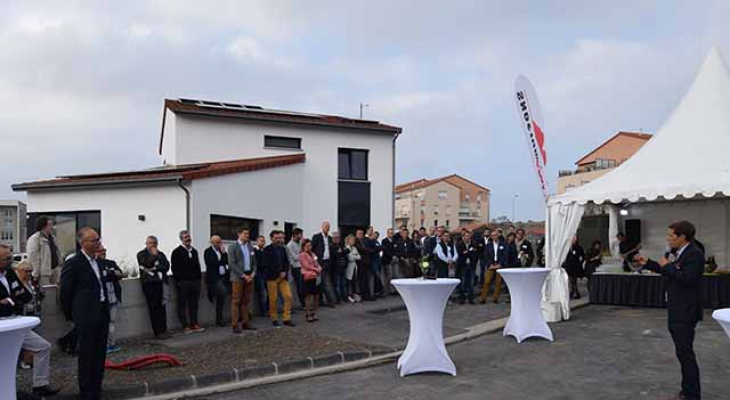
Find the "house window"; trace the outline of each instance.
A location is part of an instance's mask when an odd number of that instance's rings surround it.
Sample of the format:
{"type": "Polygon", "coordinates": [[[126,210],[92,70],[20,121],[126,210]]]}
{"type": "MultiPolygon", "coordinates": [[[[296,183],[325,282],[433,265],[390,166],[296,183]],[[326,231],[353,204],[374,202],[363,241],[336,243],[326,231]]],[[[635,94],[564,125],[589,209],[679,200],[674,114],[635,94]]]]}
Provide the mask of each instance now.
{"type": "Polygon", "coordinates": [[[451,215],[451,206],[449,205],[447,205],[446,210],[446,215],[449,216],[451,215]]]}
{"type": "Polygon", "coordinates": [[[211,236],[219,236],[222,240],[229,241],[236,241],[238,238],[238,230],[242,228],[248,228],[250,231],[250,237],[253,241],[259,235],[259,220],[211,214],[210,217],[210,228],[211,236]]]}
{"type": "Polygon", "coordinates": [[[434,220],[434,226],[438,226],[438,220],[434,220]]]}
{"type": "Polygon", "coordinates": [[[446,228],[449,228],[450,226],[450,220],[446,220],[446,228]]]}
{"type": "Polygon", "coordinates": [[[477,209],[476,213],[478,217],[481,217],[482,213],[481,214],[481,209],[477,209]]]}
{"type": "Polygon", "coordinates": [[[480,194],[477,194],[477,202],[481,202],[482,198],[481,192],[480,194]]]}
{"type": "Polygon", "coordinates": [[[470,194],[466,193],[468,194],[465,194],[465,201],[468,202],[470,201],[470,194]]]}
{"type": "Polygon", "coordinates": [[[338,151],[338,175],[339,179],[356,180],[368,180],[368,150],[345,149],[341,148],[338,151]]]}
{"type": "Polygon", "coordinates": [[[434,206],[433,209],[433,213],[434,215],[438,215],[438,206],[434,206]]]}
{"type": "Polygon", "coordinates": [[[301,138],[284,137],[276,136],[270,136],[266,135],[268,136],[264,136],[264,147],[280,148],[291,149],[301,149],[301,138]]]}
{"type": "Polygon", "coordinates": [[[11,231],[3,231],[1,237],[2,240],[13,240],[13,232],[11,231]]]}
{"type": "Polygon", "coordinates": [[[439,190],[438,193],[438,198],[441,199],[447,199],[448,197],[448,192],[445,190],[439,190]]]}
{"type": "Polygon", "coordinates": [[[402,198],[403,197],[399,194],[396,194],[395,197],[396,200],[398,200],[402,198]]]}

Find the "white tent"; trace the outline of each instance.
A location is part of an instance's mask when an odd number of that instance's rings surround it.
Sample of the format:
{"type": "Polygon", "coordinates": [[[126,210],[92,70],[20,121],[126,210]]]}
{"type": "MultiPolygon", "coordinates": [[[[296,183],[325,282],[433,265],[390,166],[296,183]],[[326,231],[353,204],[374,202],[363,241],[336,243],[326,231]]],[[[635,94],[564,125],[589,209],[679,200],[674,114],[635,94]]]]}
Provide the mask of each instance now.
{"type": "MultiPolygon", "coordinates": [[[[553,270],[549,276],[544,295],[544,310],[549,321],[569,319],[567,276],[560,267],[570,248],[570,242],[578,228],[587,204],[613,204],[685,204],[711,199],[726,199],[730,194],[730,76],[718,50],[713,48],[705,60],[690,88],[662,127],[634,156],[612,171],[590,183],[558,196],[553,196],[548,200],[546,222],[546,266],[553,270]]],[[[721,236],[723,255],[727,255],[729,237],[727,233],[730,222],[730,202],[724,201],[719,206],[713,204],[712,213],[696,217],[707,219],[707,227],[716,226],[711,231],[721,236]]],[[[610,212],[614,231],[616,211],[614,207],[610,212]]],[[[663,219],[678,213],[676,206],[673,213],[661,214],[663,219]]],[[[656,212],[646,211],[646,216],[658,216],[656,212]]],[[[664,230],[669,221],[660,221],[664,230]]]]}

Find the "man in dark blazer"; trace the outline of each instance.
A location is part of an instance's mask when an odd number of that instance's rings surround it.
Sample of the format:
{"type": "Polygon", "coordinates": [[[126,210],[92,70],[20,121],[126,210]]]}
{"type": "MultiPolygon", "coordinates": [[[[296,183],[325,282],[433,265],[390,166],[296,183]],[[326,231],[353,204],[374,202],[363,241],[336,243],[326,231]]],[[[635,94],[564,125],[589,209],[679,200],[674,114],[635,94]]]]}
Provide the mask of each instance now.
{"type": "Polygon", "coordinates": [[[202,273],[198,251],[193,247],[190,232],[186,230],[182,230],[179,234],[181,245],[174,249],[171,255],[171,268],[177,291],[177,298],[178,318],[185,334],[203,332],[205,329],[200,326],[198,319],[198,308],[202,285],[202,273]]]}
{"type": "Polygon", "coordinates": [[[296,325],[291,321],[292,295],[288,280],[290,263],[284,242],[285,236],[284,232],[277,230],[270,232],[271,243],[264,248],[263,257],[260,273],[266,278],[268,292],[269,306],[269,315],[273,326],[278,327],[282,324],[278,320],[277,300],[280,293],[284,302],[282,320],[284,325],[292,327],[296,325]]]}
{"type": "Polygon", "coordinates": [[[77,240],[81,248],[77,254],[65,262],[61,275],[60,288],[60,303],[65,316],[68,320],[72,320],[80,336],[80,349],[78,357],[78,379],[81,398],[85,400],[97,400],[101,398],[102,384],[104,374],[109,318],[108,298],[107,288],[104,283],[107,273],[103,263],[96,258],[100,242],[99,236],[95,230],[87,227],[81,229],[77,234],[77,240]]]}
{"type": "Polygon", "coordinates": [[[507,261],[506,246],[498,230],[492,230],[490,239],[485,246],[485,261],[486,265],[485,278],[480,299],[481,304],[487,303],[486,302],[489,287],[493,279],[495,282],[495,287],[493,295],[493,303],[497,304],[502,288],[502,275],[495,273],[499,269],[507,266],[507,261]]]}
{"type": "Polygon", "coordinates": [[[223,246],[220,237],[213,235],[210,240],[211,246],[204,251],[204,260],[206,267],[206,283],[208,290],[208,299],[215,304],[216,312],[216,322],[217,326],[222,327],[227,326],[223,320],[223,309],[230,290],[230,275],[228,263],[228,257],[225,246],[223,246]]]}
{"type": "Polygon", "coordinates": [[[657,262],[640,255],[635,255],[634,260],[645,268],[661,274],[666,277],[667,306],[668,314],[668,328],[674,343],[677,357],[681,365],[682,381],[681,390],[677,396],[671,399],[701,399],[700,374],[693,347],[696,325],[702,318],[701,291],[705,260],[704,252],[693,242],[696,231],[695,227],[688,221],[679,221],[671,224],[668,229],[667,241],[671,250],[657,262]]]}
{"type": "Polygon", "coordinates": [[[457,244],[457,248],[458,258],[456,275],[461,279],[461,283],[459,287],[459,300],[460,304],[464,304],[468,300],[470,304],[474,304],[474,278],[477,266],[480,258],[479,249],[472,237],[472,232],[469,230],[465,230],[461,239],[457,244]]]}
{"type": "MultiPolygon", "coordinates": [[[[319,264],[322,269],[320,289],[320,292],[327,302],[327,305],[334,309],[336,300],[334,294],[330,290],[332,280],[330,270],[330,262],[332,258],[330,249],[332,248],[332,238],[329,233],[331,227],[328,221],[321,222],[322,223],[320,232],[312,236],[312,250],[316,256],[319,264]]],[[[320,303],[323,304],[323,303],[320,299],[320,303]]],[[[338,299],[341,301],[344,299],[338,299]]]]}

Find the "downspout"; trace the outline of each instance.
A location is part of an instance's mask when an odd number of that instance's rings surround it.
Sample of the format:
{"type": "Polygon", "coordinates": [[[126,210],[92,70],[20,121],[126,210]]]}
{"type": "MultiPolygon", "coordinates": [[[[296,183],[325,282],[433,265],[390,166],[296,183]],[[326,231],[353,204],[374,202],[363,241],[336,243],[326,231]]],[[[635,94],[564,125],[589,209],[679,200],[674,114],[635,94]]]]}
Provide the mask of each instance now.
{"type": "Polygon", "coordinates": [[[183,184],[184,180],[182,178],[178,179],[178,186],[185,192],[186,204],[186,220],[185,227],[186,225],[186,230],[190,231],[190,222],[191,216],[190,203],[191,201],[190,196],[190,192],[183,184]]]}
{"type": "Polygon", "coordinates": [[[392,181],[391,200],[392,206],[391,211],[391,215],[392,227],[396,228],[395,212],[396,204],[395,198],[396,178],[396,142],[399,136],[403,132],[397,132],[393,138],[392,151],[392,181]]]}

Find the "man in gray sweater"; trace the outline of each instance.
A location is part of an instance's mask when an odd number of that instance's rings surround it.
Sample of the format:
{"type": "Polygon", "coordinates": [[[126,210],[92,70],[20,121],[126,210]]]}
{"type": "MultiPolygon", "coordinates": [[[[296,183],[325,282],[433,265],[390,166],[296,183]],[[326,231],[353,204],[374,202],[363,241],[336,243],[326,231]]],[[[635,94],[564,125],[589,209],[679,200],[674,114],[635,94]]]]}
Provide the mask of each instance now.
{"type": "Polygon", "coordinates": [[[293,281],[296,286],[296,293],[302,308],[304,307],[304,294],[302,289],[303,281],[301,271],[301,266],[299,261],[299,257],[301,250],[300,242],[304,232],[299,227],[292,230],[292,236],[287,246],[287,251],[290,258],[290,265],[291,263],[293,281]]]}

